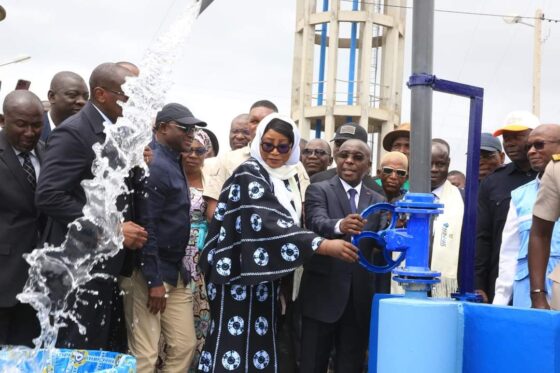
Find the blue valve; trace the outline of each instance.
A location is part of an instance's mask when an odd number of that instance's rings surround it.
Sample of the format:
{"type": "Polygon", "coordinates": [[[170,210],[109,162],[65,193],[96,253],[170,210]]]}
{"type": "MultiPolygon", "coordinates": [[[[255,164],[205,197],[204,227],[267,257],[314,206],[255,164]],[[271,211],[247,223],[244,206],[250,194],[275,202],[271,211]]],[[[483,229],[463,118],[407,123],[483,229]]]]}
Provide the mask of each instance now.
{"type": "Polygon", "coordinates": [[[439,282],[440,273],[429,269],[429,252],[431,233],[430,223],[433,216],[442,213],[443,204],[435,203],[433,194],[421,193],[407,193],[403,199],[394,204],[382,203],[370,206],[362,212],[361,216],[365,218],[374,213],[385,211],[392,213],[391,222],[387,228],[378,232],[366,231],[352,237],[352,243],[359,248],[359,241],[365,238],[373,240],[382,251],[387,264],[382,266],[371,264],[360,250],[358,263],[369,271],[377,273],[385,273],[393,271],[394,279],[406,288],[425,291],[429,290],[432,285],[439,282]],[[395,228],[399,214],[407,214],[407,228],[395,228]],[[393,259],[393,252],[399,252],[398,258],[393,259]],[[396,268],[406,259],[405,267],[396,268]]]}

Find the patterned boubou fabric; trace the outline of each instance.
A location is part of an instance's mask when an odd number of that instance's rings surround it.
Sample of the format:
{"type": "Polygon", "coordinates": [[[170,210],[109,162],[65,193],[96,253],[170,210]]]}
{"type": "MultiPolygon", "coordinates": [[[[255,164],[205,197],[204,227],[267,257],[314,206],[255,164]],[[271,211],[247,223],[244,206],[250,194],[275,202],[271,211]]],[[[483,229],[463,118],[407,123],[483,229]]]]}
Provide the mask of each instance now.
{"type": "Polygon", "coordinates": [[[276,317],[280,279],[293,271],[312,255],[323,239],[312,232],[303,229],[296,225],[288,212],[278,201],[273,192],[268,174],[255,159],[251,158],[238,168],[226,182],[222,191],[199,263],[207,281],[207,290],[211,313],[210,329],[198,366],[199,372],[278,372],[276,340],[276,317]]]}

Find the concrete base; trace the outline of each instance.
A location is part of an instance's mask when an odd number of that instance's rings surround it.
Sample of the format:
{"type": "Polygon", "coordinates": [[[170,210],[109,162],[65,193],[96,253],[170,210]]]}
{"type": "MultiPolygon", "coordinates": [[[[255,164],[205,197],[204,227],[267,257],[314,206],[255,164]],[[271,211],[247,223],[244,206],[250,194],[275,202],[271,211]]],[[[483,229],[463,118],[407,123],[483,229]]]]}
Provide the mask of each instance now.
{"type": "Polygon", "coordinates": [[[410,372],[422,373],[457,372],[469,373],[502,372],[537,372],[560,373],[560,312],[525,309],[429,299],[417,299],[388,297],[384,296],[374,299],[371,328],[369,372],[389,373],[410,372]]]}

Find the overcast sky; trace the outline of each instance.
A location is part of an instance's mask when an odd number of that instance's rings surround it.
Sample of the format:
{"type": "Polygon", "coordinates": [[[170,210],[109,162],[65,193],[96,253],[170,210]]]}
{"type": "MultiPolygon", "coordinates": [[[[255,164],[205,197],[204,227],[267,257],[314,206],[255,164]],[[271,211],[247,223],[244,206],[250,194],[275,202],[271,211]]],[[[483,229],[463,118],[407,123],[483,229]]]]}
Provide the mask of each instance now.
{"type": "MultiPolygon", "coordinates": [[[[247,110],[255,100],[266,98],[276,102],[282,112],[289,113],[296,0],[214,0],[213,4],[201,15],[189,37],[184,55],[175,68],[173,80],[175,84],[169,95],[169,100],[182,103],[189,107],[197,117],[206,120],[219,137],[222,149],[228,149],[227,132],[231,118],[247,110]]],[[[124,60],[140,62],[146,49],[182,8],[183,0],[170,0],[56,0],[0,0],[7,13],[7,18],[0,23],[0,64],[22,55],[32,55],[29,61],[0,68],[0,101],[15,85],[18,78],[31,80],[31,90],[45,100],[51,78],[57,71],[70,70],[79,73],[87,82],[91,70],[101,62],[124,60]]],[[[485,91],[483,129],[490,131],[499,127],[509,110],[531,110],[532,59],[533,29],[524,25],[508,25],[501,18],[443,13],[435,13],[435,39],[434,72],[438,77],[483,87],[485,91]]],[[[434,94],[433,135],[447,139],[452,145],[452,168],[464,170],[468,116],[468,102],[464,99],[434,94]]],[[[560,23],[544,22],[543,27],[543,49],[541,121],[560,123],[560,110],[558,88],[560,84],[560,23]]],[[[560,2],[556,0],[436,0],[436,9],[469,11],[483,13],[533,15],[536,8],[541,7],[548,18],[560,19],[560,2]]],[[[404,82],[410,74],[411,17],[413,10],[408,10],[404,82]]],[[[402,122],[410,119],[410,95],[406,86],[403,90],[402,122]]]]}

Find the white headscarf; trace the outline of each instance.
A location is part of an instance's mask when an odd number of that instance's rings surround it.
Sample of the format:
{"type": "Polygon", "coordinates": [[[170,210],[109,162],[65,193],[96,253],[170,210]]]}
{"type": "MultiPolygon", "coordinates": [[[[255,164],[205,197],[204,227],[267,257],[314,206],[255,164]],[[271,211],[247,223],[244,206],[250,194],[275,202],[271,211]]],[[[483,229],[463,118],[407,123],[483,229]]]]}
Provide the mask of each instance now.
{"type": "Polygon", "coordinates": [[[300,221],[302,205],[302,198],[295,177],[300,156],[299,142],[301,137],[298,129],[292,119],[287,116],[276,113],[271,113],[261,120],[256,131],[256,135],[251,144],[250,154],[254,158],[265,168],[269,175],[274,187],[274,193],[279,202],[290,212],[295,224],[300,225],[300,221]],[[260,148],[262,137],[267,126],[273,119],[279,119],[289,124],[292,128],[294,135],[294,140],[291,151],[290,157],[283,167],[273,168],[268,166],[261,156],[260,152],[260,148]],[[288,180],[292,193],[287,189],[284,180],[288,180]],[[292,200],[295,207],[292,206],[292,200]]]}

